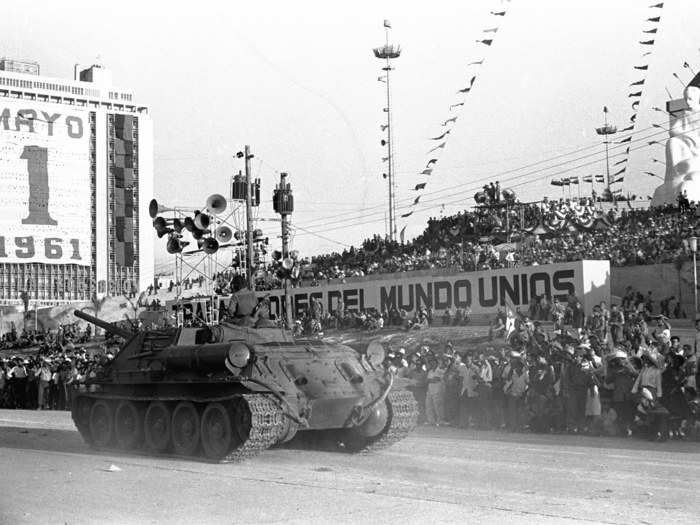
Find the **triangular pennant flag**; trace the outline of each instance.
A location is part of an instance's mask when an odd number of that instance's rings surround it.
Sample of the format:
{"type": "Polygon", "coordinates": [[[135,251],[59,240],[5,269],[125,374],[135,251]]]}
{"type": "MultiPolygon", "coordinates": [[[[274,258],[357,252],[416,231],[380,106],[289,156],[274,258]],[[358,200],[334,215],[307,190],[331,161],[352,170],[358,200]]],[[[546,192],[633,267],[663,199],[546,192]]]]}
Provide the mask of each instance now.
{"type": "Polygon", "coordinates": [[[591,176],[584,176],[583,178],[583,182],[588,183],[592,183],[593,181],[593,177],[591,176]]]}
{"type": "Polygon", "coordinates": [[[441,135],[437,137],[431,138],[429,139],[432,140],[441,140],[447,135],[450,133],[450,130],[447,131],[441,135]]]}
{"type": "Polygon", "coordinates": [[[628,94],[628,98],[635,97],[641,97],[642,93],[641,91],[637,92],[636,92],[628,94]]]}
{"type": "Polygon", "coordinates": [[[629,126],[623,129],[619,130],[619,132],[623,132],[630,131],[634,129],[634,126],[632,125],[629,126]]]}
{"type": "Polygon", "coordinates": [[[488,46],[491,46],[493,40],[491,39],[486,39],[482,40],[476,40],[477,43],[482,43],[488,46]]]}
{"type": "Polygon", "coordinates": [[[626,162],[628,162],[628,160],[627,158],[623,158],[623,159],[613,164],[614,166],[622,164],[626,162]]]}
{"type": "Polygon", "coordinates": [[[404,243],[404,239],[406,227],[405,225],[401,230],[400,233],[400,239],[402,245],[404,243]]]}
{"type": "Polygon", "coordinates": [[[631,106],[633,110],[636,110],[640,102],[641,101],[634,101],[631,106]]]}
{"type": "Polygon", "coordinates": [[[634,114],[630,117],[630,120],[631,122],[635,122],[637,117],[637,114],[636,113],[634,114]]]}
{"type": "Polygon", "coordinates": [[[690,66],[688,62],[686,60],[683,64],[683,67],[686,68],[690,68],[690,66]]]}
{"type": "Polygon", "coordinates": [[[505,16],[506,12],[506,11],[497,12],[491,11],[491,14],[495,16],[505,16]]]}
{"type": "Polygon", "coordinates": [[[656,174],[651,172],[645,171],[644,173],[649,175],[652,176],[656,177],[658,175],[656,174]]]}
{"type": "Polygon", "coordinates": [[[464,104],[464,102],[460,102],[462,103],[458,103],[450,105],[450,110],[457,107],[465,105],[464,104]]]}
{"type": "Polygon", "coordinates": [[[430,168],[426,168],[428,169],[424,169],[421,173],[423,175],[431,175],[432,173],[432,169],[430,168]]]}
{"type": "Polygon", "coordinates": [[[411,211],[409,212],[401,215],[402,218],[406,218],[413,214],[413,211],[411,211]]]}
{"type": "Polygon", "coordinates": [[[427,163],[426,167],[430,167],[433,164],[437,163],[438,159],[436,158],[431,158],[427,163]]]}
{"type": "Polygon", "coordinates": [[[417,205],[421,197],[420,195],[418,196],[414,199],[413,205],[417,205]]]}
{"type": "Polygon", "coordinates": [[[382,157],[382,162],[387,162],[389,159],[389,157],[382,157]]]}
{"type": "Polygon", "coordinates": [[[467,93],[471,91],[471,87],[467,87],[462,89],[461,89],[456,92],[458,93],[467,93]]]}
{"type": "Polygon", "coordinates": [[[485,29],[482,31],[485,33],[496,33],[498,31],[498,27],[493,27],[495,28],[485,29]]]}
{"type": "Polygon", "coordinates": [[[634,66],[634,69],[641,70],[648,70],[648,65],[645,65],[641,66],[634,66]]]}
{"type": "Polygon", "coordinates": [[[658,30],[658,28],[654,28],[649,30],[644,30],[643,33],[652,34],[656,34],[658,30]]]}
{"type": "Polygon", "coordinates": [[[419,183],[418,185],[417,183],[414,189],[416,191],[424,189],[426,187],[427,183],[419,183]]]}
{"type": "Polygon", "coordinates": [[[631,83],[630,86],[644,85],[643,84],[645,83],[645,79],[641,79],[641,80],[631,83]]]}
{"type": "Polygon", "coordinates": [[[630,147],[628,146],[625,151],[625,154],[629,154],[630,150],[630,147]]]}
{"type": "Polygon", "coordinates": [[[664,4],[663,2],[661,3],[659,3],[649,6],[649,8],[663,8],[664,4]]]}
{"type": "Polygon", "coordinates": [[[614,180],[612,183],[620,183],[624,181],[624,177],[619,177],[619,178],[614,180]]]}
{"type": "Polygon", "coordinates": [[[623,168],[619,170],[615,173],[613,174],[613,178],[614,177],[621,174],[625,172],[626,168],[627,167],[623,167],[623,168]]]}
{"type": "Polygon", "coordinates": [[[447,125],[449,123],[455,123],[458,117],[456,115],[455,117],[448,119],[442,124],[443,127],[447,125]]]}
{"type": "Polygon", "coordinates": [[[640,41],[639,43],[643,45],[654,45],[655,40],[650,40],[646,41],[640,41]]]}
{"type": "Polygon", "coordinates": [[[482,59],[478,61],[474,61],[467,64],[467,66],[476,65],[482,65],[484,63],[484,59],[482,59]]]}
{"type": "Polygon", "coordinates": [[[656,23],[660,22],[660,17],[651,17],[646,20],[650,22],[654,22],[656,23]]]}
{"type": "Polygon", "coordinates": [[[578,177],[572,177],[569,179],[571,184],[573,184],[578,185],[580,182],[578,177]]]}
{"type": "Polygon", "coordinates": [[[433,148],[429,151],[427,152],[429,153],[438,149],[443,148],[445,147],[446,143],[447,142],[444,142],[433,148]]]}
{"type": "Polygon", "coordinates": [[[644,53],[643,52],[642,57],[644,57],[652,54],[652,52],[650,51],[648,51],[644,53]]]}
{"type": "Polygon", "coordinates": [[[627,142],[631,142],[632,138],[631,136],[628,137],[619,141],[618,144],[626,143],[627,142]]]}

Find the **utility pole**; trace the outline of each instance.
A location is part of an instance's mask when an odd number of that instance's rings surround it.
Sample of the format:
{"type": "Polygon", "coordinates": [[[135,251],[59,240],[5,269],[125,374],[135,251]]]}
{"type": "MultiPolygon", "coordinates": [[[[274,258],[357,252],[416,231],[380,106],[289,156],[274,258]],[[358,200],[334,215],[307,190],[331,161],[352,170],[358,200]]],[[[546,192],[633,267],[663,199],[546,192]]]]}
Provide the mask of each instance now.
{"type": "Polygon", "coordinates": [[[246,192],[246,258],[248,285],[251,291],[255,291],[255,280],[253,268],[253,235],[252,212],[252,192],[250,160],[254,156],[250,154],[250,149],[247,144],[244,149],[246,192]]]}

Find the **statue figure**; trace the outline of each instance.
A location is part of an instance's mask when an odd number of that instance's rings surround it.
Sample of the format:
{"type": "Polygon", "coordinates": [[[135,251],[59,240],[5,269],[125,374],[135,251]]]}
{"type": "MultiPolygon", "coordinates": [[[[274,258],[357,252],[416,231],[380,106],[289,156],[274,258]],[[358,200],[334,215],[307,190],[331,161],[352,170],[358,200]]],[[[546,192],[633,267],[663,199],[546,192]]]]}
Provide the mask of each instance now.
{"type": "Polygon", "coordinates": [[[658,206],[677,203],[679,195],[684,195],[689,200],[700,204],[700,73],[692,79],[684,91],[684,100],[670,101],[667,105],[670,123],[669,138],[666,145],[666,171],[664,183],[656,188],[652,201],[652,206],[658,206]]]}

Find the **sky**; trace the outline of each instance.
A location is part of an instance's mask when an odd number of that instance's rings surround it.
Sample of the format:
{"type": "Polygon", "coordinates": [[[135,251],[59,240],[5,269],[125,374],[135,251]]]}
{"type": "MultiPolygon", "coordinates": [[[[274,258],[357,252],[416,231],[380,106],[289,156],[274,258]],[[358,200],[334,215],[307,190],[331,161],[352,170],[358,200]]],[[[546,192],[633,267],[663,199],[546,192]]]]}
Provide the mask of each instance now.
{"type": "MultiPolygon", "coordinates": [[[[270,198],[281,171],[288,172],[295,198],[293,247],[305,256],[340,250],[386,230],[387,190],[381,126],[385,119],[385,85],[377,80],[383,64],[373,56],[372,48],[384,43],[383,19],[391,20],[391,39],[403,49],[391,77],[398,216],[414,208],[412,216],[397,221],[409,239],[423,232],[428,218],[452,214],[474,205],[473,195],[486,182],[499,180],[523,201],[562,196],[562,190],[549,184],[553,178],[605,172],[603,148],[594,130],[603,123],[603,105],[609,108],[608,118],[620,128],[630,125],[631,102],[639,99],[634,140],[622,192],[648,196],[662,180],[643,173],[648,170],[663,178],[664,147],[646,141],[663,140],[665,115],[653,109],[682,94],[682,84],[693,76],[683,63],[700,70],[700,34],[693,22],[700,19],[700,1],[667,0],[662,10],[649,8],[656,0],[484,0],[428,2],[386,1],[329,2],[325,1],[199,2],[104,2],[3,0],[0,5],[0,56],[40,61],[43,75],[71,78],[74,64],[100,63],[112,70],[115,84],[133,89],[137,103],[149,106],[154,123],[155,198],[166,205],[203,207],[208,194],[227,193],[230,177],[244,167],[235,154],[247,144],[251,146],[253,176],[262,179],[262,202],[256,214],[261,218],[275,218],[270,198]],[[458,117],[437,156],[427,152],[441,142],[429,140],[448,130],[440,124],[454,116],[458,117]],[[646,78],[640,99],[628,97],[631,83],[646,78]],[[417,195],[415,184],[428,182],[418,207],[407,207],[417,195]],[[419,175],[429,158],[440,156],[430,176],[419,175]],[[474,86],[466,96],[456,94],[476,74],[474,86]],[[651,16],[662,16],[659,25],[644,21],[651,16]],[[476,39],[493,38],[492,46],[476,43],[476,39]],[[638,44],[654,37],[654,47],[638,44]],[[641,32],[658,26],[656,36],[641,32]],[[490,15],[506,8],[506,17],[490,15]],[[645,73],[632,67],[649,64],[645,73]],[[481,33],[498,26],[498,33],[481,33]],[[483,65],[466,65],[484,58],[483,65]]],[[[279,223],[260,221],[273,249],[279,247],[279,223]]],[[[156,240],[157,261],[168,261],[164,242],[156,240]]]]}

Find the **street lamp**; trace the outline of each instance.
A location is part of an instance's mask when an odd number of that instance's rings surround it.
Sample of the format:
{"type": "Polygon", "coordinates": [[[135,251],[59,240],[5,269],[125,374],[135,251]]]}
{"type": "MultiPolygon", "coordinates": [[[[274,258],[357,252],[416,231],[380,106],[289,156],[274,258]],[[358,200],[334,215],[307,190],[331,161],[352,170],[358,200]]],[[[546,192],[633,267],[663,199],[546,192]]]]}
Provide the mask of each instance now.
{"type": "Polygon", "coordinates": [[[604,125],[600,127],[596,128],[596,133],[600,136],[604,137],[606,168],[606,187],[609,194],[611,185],[610,176],[609,153],[609,145],[610,141],[609,136],[617,133],[617,127],[611,124],[609,124],[607,119],[608,109],[605,105],[603,109],[604,117],[604,125]]]}
{"type": "Polygon", "coordinates": [[[389,240],[396,241],[396,222],[395,187],[396,183],[395,181],[393,147],[392,134],[393,136],[391,105],[390,72],[394,69],[391,64],[391,60],[399,58],[401,54],[401,50],[400,46],[389,43],[389,31],[391,27],[389,20],[384,20],[384,25],[386,37],[385,45],[373,49],[374,56],[379,59],[384,60],[386,65],[382,69],[386,73],[377,79],[386,84],[386,107],[384,111],[387,117],[386,124],[382,125],[382,129],[387,131],[387,139],[382,141],[382,145],[387,147],[387,157],[384,158],[388,163],[389,207],[389,240]]]}
{"type": "Polygon", "coordinates": [[[698,306],[697,277],[697,260],[696,262],[697,245],[698,239],[694,236],[689,239],[689,243],[690,249],[693,255],[693,260],[694,294],[694,321],[698,320],[697,319],[698,306]]]}

